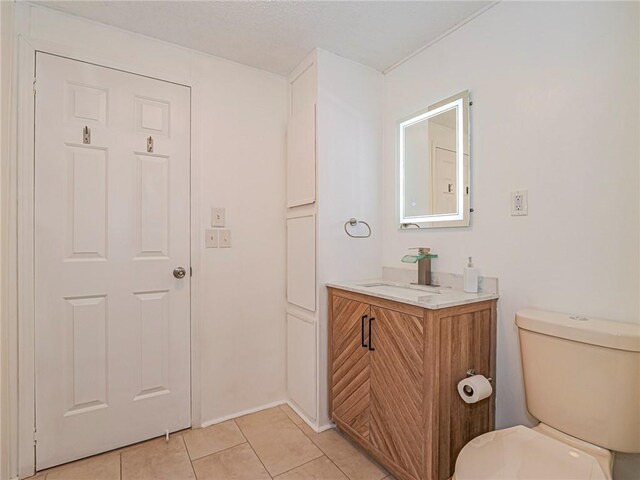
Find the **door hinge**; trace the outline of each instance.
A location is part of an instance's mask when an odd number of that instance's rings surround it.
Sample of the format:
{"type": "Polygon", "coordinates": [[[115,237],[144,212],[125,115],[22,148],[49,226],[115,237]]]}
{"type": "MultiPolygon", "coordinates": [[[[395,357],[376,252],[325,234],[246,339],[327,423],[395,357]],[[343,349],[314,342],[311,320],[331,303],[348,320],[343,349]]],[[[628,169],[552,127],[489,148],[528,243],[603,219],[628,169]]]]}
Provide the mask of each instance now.
{"type": "Polygon", "coordinates": [[[191,266],[190,267],[190,277],[194,276],[193,275],[193,270],[191,266]]]}
{"type": "Polygon", "coordinates": [[[37,78],[35,77],[34,76],[33,83],[33,95],[35,96],[37,92],[36,85],[37,78]]]}
{"type": "Polygon", "coordinates": [[[38,441],[38,434],[37,429],[34,429],[33,434],[33,442],[34,446],[36,446],[38,441]]]}

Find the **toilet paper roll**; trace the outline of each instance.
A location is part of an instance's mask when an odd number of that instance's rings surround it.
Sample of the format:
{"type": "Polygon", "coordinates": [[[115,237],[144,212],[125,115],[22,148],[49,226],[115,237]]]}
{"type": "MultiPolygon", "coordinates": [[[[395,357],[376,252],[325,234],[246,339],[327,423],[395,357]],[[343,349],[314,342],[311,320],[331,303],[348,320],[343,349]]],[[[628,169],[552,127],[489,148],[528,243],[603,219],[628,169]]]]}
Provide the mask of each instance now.
{"type": "Polygon", "coordinates": [[[488,379],[482,375],[473,375],[460,381],[457,386],[460,397],[467,403],[475,403],[489,397],[492,393],[492,387],[488,379]]]}

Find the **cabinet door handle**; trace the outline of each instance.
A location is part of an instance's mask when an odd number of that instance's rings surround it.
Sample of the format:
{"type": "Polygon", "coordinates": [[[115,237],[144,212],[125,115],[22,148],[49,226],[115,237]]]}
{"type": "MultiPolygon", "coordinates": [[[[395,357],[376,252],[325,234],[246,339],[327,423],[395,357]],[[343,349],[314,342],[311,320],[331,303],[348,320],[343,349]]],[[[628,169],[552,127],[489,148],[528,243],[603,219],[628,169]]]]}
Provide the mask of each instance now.
{"type": "Polygon", "coordinates": [[[367,345],[365,342],[365,330],[364,332],[365,320],[367,319],[368,315],[363,315],[361,318],[361,346],[363,347],[367,347],[367,345]]]}
{"type": "Polygon", "coordinates": [[[369,344],[368,348],[370,351],[374,351],[376,349],[373,347],[372,336],[372,323],[375,319],[376,318],[373,317],[369,318],[369,344]]]}

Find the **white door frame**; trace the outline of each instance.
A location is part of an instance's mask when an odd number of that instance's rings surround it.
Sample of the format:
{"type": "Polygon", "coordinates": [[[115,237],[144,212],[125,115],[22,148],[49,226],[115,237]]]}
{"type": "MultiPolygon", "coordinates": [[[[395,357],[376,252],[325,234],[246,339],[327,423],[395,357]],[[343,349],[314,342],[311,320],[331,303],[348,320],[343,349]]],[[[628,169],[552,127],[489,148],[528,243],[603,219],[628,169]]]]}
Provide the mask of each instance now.
{"type": "Polygon", "coordinates": [[[9,384],[10,400],[11,474],[17,474],[21,478],[35,474],[34,430],[35,426],[35,348],[34,309],[35,301],[34,278],[34,145],[35,99],[33,95],[36,51],[47,53],[187,86],[191,89],[190,176],[191,180],[191,266],[193,270],[191,282],[191,421],[193,427],[201,427],[200,380],[200,358],[198,345],[199,309],[199,292],[201,281],[201,243],[199,239],[200,210],[199,199],[200,186],[199,182],[198,127],[200,90],[190,75],[156,70],[146,65],[123,64],[111,59],[101,58],[80,48],[39,41],[20,35],[17,42],[17,81],[13,96],[16,101],[12,117],[16,119],[16,134],[12,140],[13,145],[9,168],[10,183],[9,202],[9,259],[17,259],[17,263],[6,266],[9,280],[9,312],[16,312],[17,323],[14,316],[9,315],[9,384]]]}

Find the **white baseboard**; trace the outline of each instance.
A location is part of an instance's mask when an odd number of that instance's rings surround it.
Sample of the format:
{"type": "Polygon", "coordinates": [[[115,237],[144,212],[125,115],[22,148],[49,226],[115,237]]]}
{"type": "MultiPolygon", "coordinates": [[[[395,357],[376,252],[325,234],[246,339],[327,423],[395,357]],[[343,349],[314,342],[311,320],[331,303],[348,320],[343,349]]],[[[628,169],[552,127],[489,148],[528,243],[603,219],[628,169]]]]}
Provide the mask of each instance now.
{"type": "Polygon", "coordinates": [[[320,433],[335,427],[336,426],[332,423],[320,426],[315,423],[312,419],[308,418],[307,414],[301,409],[291,400],[281,400],[256,407],[225,416],[203,422],[200,426],[200,428],[204,428],[243,416],[271,408],[286,404],[297,414],[301,417],[304,422],[317,433],[320,433]]]}
{"type": "Polygon", "coordinates": [[[253,408],[245,410],[232,414],[214,419],[203,422],[199,427],[203,428],[236,418],[263,410],[271,408],[287,403],[287,400],[282,400],[266,404],[253,408]]]}
{"type": "Polygon", "coordinates": [[[320,433],[327,430],[334,428],[336,428],[336,425],[332,423],[331,423],[329,424],[328,424],[321,426],[318,427],[317,432],[320,433]]]}
{"type": "Polygon", "coordinates": [[[300,416],[305,423],[316,432],[319,433],[332,428],[336,428],[334,424],[330,423],[326,425],[319,426],[316,422],[309,418],[306,413],[291,400],[287,400],[286,403],[294,412],[300,416]]]}

